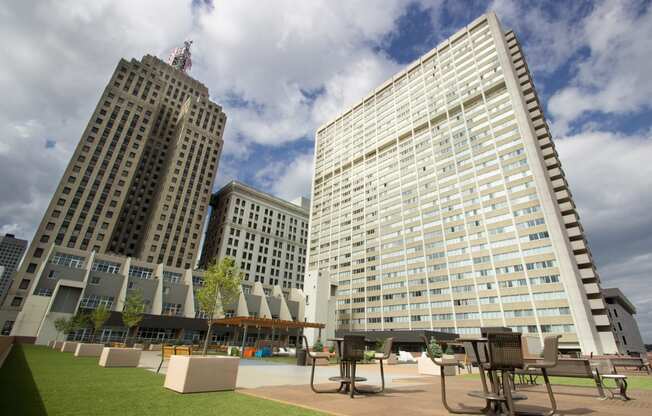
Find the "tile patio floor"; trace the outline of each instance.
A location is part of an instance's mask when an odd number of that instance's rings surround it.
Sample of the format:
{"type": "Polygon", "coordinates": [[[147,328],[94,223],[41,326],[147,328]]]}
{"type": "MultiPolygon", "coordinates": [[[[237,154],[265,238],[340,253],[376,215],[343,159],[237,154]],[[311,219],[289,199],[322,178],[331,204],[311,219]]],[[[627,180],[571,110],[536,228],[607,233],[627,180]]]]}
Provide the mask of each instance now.
{"type": "MultiPolygon", "coordinates": [[[[237,389],[241,393],[338,415],[365,416],[399,416],[403,415],[418,416],[439,416],[450,415],[441,404],[439,377],[418,375],[415,365],[405,364],[385,367],[386,383],[387,387],[384,394],[355,396],[354,400],[343,394],[317,394],[312,392],[309,386],[310,368],[260,361],[242,360],[238,374],[237,389]]],[[[652,416],[652,391],[632,390],[628,392],[633,400],[626,402],[618,400],[599,400],[595,387],[576,387],[553,385],[560,415],[621,416],[652,416]]],[[[480,389],[479,380],[462,377],[449,377],[447,381],[448,398],[451,405],[455,407],[467,406],[481,408],[484,402],[467,396],[467,391],[480,389]]],[[[519,403],[516,409],[542,412],[548,410],[548,400],[544,386],[528,386],[518,390],[528,395],[528,400],[519,403]]],[[[368,378],[368,383],[360,383],[361,388],[380,385],[379,367],[375,364],[358,366],[358,375],[368,378]]],[[[338,366],[317,366],[316,381],[324,388],[336,385],[327,381],[329,377],[337,374],[338,366]]],[[[156,353],[144,352],[139,365],[154,372],[161,357],[156,353]]],[[[166,372],[164,366],[160,372],[166,372]]]]}

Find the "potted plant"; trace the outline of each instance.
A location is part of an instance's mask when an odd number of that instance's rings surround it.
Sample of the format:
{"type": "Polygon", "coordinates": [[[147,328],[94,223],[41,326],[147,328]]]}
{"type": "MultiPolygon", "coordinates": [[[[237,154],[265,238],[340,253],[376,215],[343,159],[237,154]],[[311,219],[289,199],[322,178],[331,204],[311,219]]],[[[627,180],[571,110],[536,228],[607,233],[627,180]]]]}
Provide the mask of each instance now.
{"type": "MultiPolygon", "coordinates": [[[[164,386],[169,389],[182,393],[188,393],[227,390],[234,390],[236,382],[240,357],[231,356],[207,355],[207,350],[214,319],[222,314],[222,305],[227,305],[236,301],[240,293],[240,287],[243,274],[237,266],[233,258],[227,257],[219,261],[215,261],[208,267],[201,286],[195,294],[200,311],[205,314],[208,329],[204,343],[202,355],[194,355],[186,356],[174,355],[170,358],[164,386]]],[[[236,353],[241,352],[235,349],[236,353]]]]}

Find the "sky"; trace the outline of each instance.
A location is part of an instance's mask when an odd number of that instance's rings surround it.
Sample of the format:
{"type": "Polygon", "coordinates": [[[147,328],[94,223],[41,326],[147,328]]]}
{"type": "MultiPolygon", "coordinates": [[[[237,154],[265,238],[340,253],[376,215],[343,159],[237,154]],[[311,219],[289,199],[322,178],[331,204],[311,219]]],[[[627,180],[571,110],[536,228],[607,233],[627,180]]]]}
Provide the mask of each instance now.
{"type": "Polygon", "coordinates": [[[228,118],[215,190],[234,178],[287,199],[310,194],[315,130],[391,76],[480,15],[493,9],[506,29],[514,29],[521,42],[540,97],[604,287],[620,287],[637,307],[639,325],[646,341],[652,343],[652,100],[652,6],[647,1],[472,1],[312,0],[308,1],[96,0],[26,0],[0,2],[0,233],[11,232],[22,238],[31,239],[96,103],[120,58],[133,59],[149,53],[164,58],[185,39],[193,39],[191,75],[209,87],[211,98],[223,106],[228,118]]]}

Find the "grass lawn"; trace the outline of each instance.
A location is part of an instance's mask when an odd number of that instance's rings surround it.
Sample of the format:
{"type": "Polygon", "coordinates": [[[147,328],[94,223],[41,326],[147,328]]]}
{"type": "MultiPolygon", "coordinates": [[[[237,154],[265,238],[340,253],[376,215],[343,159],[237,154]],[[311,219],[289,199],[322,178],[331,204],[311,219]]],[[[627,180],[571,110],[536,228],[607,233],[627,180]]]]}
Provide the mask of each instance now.
{"type": "Polygon", "coordinates": [[[208,415],[281,415],[286,416],[323,414],[233,392],[224,392],[189,394],[182,395],[163,388],[164,376],[139,368],[103,368],[98,366],[98,358],[74,358],[72,354],[54,351],[45,347],[26,345],[15,345],[0,371],[0,406],[2,415],[69,415],[80,416],[95,415],[99,416],[132,415],[142,416],[187,415],[199,416],[208,415]]]}
{"type": "MultiPolygon", "coordinates": [[[[565,377],[550,376],[550,380],[553,385],[584,386],[595,388],[595,382],[590,379],[565,377]]],[[[644,375],[627,375],[628,389],[652,390],[652,376],[644,375]]],[[[460,377],[479,379],[479,375],[475,374],[467,374],[460,377]]],[[[605,385],[609,387],[615,387],[615,383],[609,380],[605,380],[605,385]]],[[[537,379],[539,384],[543,383],[542,376],[537,379]]]]}

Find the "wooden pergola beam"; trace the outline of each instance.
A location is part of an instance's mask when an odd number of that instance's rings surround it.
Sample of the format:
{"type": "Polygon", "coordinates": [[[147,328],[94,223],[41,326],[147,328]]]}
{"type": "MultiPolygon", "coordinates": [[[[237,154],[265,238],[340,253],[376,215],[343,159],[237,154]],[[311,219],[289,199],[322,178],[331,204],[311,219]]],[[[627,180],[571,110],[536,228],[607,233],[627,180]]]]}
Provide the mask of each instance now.
{"type": "Polygon", "coordinates": [[[212,320],[211,323],[214,325],[241,326],[252,326],[268,328],[281,328],[285,329],[302,328],[316,328],[320,329],[325,328],[325,324],[307,322],[293,321],[274,319],[250,317],[231,317],[229,318],[225,318],[212,320]]]}

